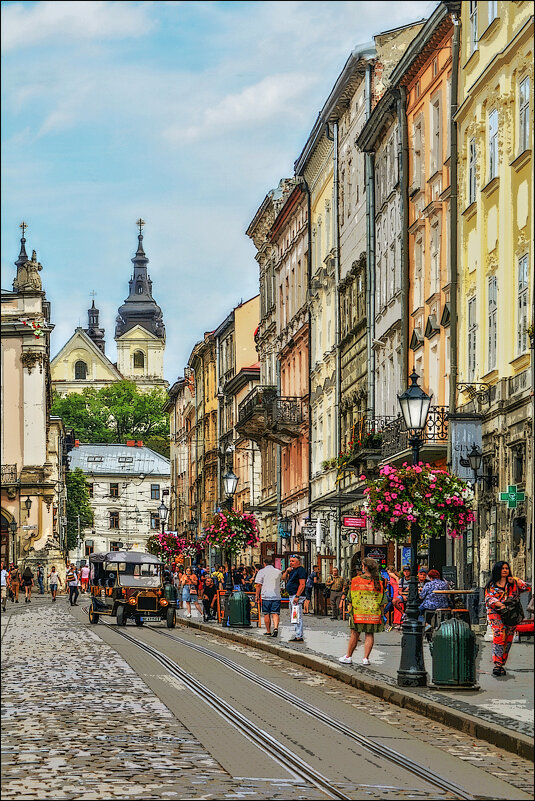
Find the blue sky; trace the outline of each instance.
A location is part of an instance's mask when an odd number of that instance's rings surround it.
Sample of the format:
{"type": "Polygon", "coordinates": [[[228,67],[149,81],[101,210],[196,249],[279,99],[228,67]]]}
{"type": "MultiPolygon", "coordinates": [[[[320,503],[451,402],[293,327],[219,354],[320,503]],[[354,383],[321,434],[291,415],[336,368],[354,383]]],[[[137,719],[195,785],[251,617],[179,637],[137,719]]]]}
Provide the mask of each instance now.
{"type": "Polygon", "coordinates": [[[290,175],[316,117],[350,52],[379,32],[429,15],[437,2],[122,2],[43,2],[2,2],[2,287],[10,288],[18,253],[21,219],[29,223],[27,249],[36,249],[55,328],[51,344],[54,355],[80,323],[85,328],[92,289],[106,330],[107,355],[115,361],[114,319],[126,295],[136,244],[136,218],[145,218],[145,244],[155,300],[162,306],[167,330],[166,377],[172,383],[181,373],[194,343],[220,323],[237,303],[258,293],[258,275],[253,246],[244,232],[267,192],[290,175]]]}

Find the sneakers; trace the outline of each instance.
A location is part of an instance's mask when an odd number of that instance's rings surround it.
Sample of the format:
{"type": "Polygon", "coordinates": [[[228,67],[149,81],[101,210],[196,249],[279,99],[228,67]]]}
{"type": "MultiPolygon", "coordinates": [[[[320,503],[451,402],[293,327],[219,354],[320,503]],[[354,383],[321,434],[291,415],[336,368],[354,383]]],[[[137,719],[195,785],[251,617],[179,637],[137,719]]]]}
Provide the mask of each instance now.
{"type": "Polygon", "coordinates": [[[384,629],[385,632],[389,632],[392,631],[393,627],[392,625],[386,625],[384,629]]]}
{"type": "Polygon", "coordinates": [[[347,664],[352,664],[352,658],[347,656],[343,656],[338,659],[338,660],[340,663],[347,664]]]}
{"type": "Polygon", "coordinates": [[[278,636],[278,629],[274,629],[272,635],[272,637],[277,638],[278,636]]]}
{"type": "Polygon", "coordinates": [[[362,663],[365,667],[366,666],[370,665],[370,660],[368,658],[364,658],[362,659],[362,663]]]}
{"type": "Polygon", "coordinates": [[[191,618],[191,613],[186,613],[185,617],[187,618],[191,618]]]}

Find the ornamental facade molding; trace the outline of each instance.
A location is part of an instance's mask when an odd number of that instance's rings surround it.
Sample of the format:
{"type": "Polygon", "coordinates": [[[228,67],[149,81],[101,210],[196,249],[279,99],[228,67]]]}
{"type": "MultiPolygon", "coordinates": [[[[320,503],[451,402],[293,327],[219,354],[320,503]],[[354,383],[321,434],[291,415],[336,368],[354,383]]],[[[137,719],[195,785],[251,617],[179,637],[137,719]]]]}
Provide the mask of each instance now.
{"type": "Polygon", "coordinates": [[[46,355],[41,351],[38,352],[34,351],[23,351],[21,355],[21,362],[25,370],[26,368],[30,375],[34,369],[38,364],[40,373],[43,373],[43,367],[46,363],[46,355]]]}

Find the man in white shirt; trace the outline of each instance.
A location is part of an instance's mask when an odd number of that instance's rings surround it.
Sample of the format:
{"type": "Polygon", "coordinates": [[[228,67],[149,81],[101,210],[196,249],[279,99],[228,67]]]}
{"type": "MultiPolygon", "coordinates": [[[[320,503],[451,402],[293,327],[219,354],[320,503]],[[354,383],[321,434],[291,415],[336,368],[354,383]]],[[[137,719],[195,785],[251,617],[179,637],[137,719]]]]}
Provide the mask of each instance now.
{"type": "Polygon", "coordinates": [[[281,571],[274,567],[272,556],[266,556],[263,560],[264,568],[258,571],[255,578],[256,599],[258,605],[262,600],[262,609],[266,631],[263,635],[277,637],[280,616],[281,596],[280,584],[281,580],[281,571]],[[271,633],[271,623],[273,623],[273,633],[271,633]]]}
{"type": "Polygon", "coordinates": [[[1,563],[1,596],[2,610],[6,612],[7,592],[9,581],[9,575],[8,571],[4,568],[4,563],[1,563]]]}

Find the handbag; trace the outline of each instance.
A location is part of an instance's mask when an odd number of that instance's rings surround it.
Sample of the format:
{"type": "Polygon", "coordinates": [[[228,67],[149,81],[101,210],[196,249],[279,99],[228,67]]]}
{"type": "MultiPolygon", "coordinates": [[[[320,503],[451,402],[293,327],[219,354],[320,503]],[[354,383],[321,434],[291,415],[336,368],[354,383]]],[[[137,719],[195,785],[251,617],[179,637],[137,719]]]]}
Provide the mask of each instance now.
{"type": "Polygon", "coordinates": [[[505,608],[498,611],[504,625],[508,627],[516,627],[524,618],[524,611],[520,600],[517,596],[516,598],[510,598],[504,601],[505,608]]]}

